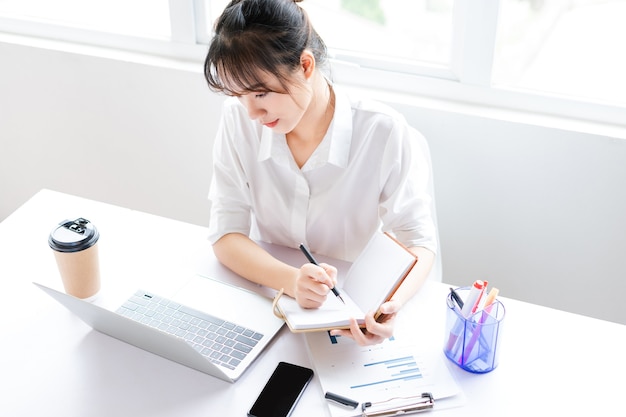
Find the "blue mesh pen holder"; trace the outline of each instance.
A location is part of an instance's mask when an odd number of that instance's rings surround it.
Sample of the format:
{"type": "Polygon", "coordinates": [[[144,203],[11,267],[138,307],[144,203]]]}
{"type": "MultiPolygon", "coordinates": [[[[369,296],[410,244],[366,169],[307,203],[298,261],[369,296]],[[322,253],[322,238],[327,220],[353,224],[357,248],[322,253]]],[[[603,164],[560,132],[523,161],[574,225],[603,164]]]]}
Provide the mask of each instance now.
{"type": "MultiPolygon", "coordinates": [[[[505,316],[505,307],[499,300],[495,300],[490,306],[473,314],[466,318],[461,313],[461,309],[453,299],[451,292],[446,299],[447,308],[446,319],[446,329],[444,343],[444,352],[447,358],[463,369],[473,373],[487,373],[498,367],[499,359],[500,341],[502,333],[502,323],[505,316]]],[[[466,299],[470,288],[464,287],[454,290],[462,299],[466,299]]]]}

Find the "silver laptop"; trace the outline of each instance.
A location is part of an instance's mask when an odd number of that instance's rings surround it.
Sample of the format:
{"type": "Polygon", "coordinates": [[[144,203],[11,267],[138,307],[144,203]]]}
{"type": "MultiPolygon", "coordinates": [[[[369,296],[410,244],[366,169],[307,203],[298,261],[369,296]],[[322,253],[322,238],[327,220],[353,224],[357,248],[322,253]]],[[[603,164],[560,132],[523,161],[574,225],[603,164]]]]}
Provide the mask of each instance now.
{"type": "Polygon", "coordinates": [[[173,298],[166,298],[148,291],[141,290],[129,295],[128,300],[115,312],[37,283],[33,283],[66,307],[94,329],[145,350],[229,382],[236,381],[264,349],[285,323],[273,315],[271,300],[251,291],[209,278],[198,276],[191,279],[173,298]]]}

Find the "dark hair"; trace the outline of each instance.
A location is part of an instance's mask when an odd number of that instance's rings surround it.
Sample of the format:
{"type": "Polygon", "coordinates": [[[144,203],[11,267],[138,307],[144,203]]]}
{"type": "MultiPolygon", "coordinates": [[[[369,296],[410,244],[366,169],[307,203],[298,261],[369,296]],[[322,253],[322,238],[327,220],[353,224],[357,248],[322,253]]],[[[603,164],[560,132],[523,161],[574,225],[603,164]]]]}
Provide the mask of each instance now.
{"type": "Polygon", "coordinates": [[[308,48],[315,58],[317,67],[323,67],[326,62],[326,46],[311,24],[305,11],[297,4],[298,0],[232,0],[215,23],[214,32],[204,66],[205,77],[211,90],[232,95],[239,95],[251,92],[267,92],[272,90],[263,82],[262,74],[267,73],[276,76],[284,89],[289,93],[290,75],[300,64],[301,53],[308,48]]]}

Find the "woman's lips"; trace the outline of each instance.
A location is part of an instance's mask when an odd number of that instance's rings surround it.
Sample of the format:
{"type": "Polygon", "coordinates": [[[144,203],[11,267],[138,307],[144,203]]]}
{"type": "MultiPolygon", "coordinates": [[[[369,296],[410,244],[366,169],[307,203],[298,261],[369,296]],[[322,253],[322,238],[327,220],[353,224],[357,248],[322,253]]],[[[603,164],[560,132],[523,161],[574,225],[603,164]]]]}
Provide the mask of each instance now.
{"type": "Polygon", "coordinates": [[[278,123],[278,119],[275,120],[271,122],[265,123],[263,125],[269,128],[271,128],[275,127],[278,123]]]}

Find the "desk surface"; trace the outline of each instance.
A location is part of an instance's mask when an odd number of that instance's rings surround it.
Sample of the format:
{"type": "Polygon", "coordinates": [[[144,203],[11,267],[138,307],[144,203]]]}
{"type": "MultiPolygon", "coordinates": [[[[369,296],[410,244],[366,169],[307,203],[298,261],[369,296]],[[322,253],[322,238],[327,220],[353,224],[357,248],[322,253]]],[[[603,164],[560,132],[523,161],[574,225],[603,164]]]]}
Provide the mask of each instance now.
{"type": "MultiPolygon", "coordinates": [[[[243,416],[278,362],[283,360],[310,367],[303,337],[284,328],[271,345],[238,382],[230,384],[141,350],[94,331],[33,285],[32,280],[57,288],[62,288],[53,256],[47,244],[48,233],[60,220],[82,216],[92,221],[101,233],[99,246],[103,287],[97,303],[112,308],[130,291],[147,284],[165,292],[175,287],[182,270],[219,277],[256,290],[261,289],[229,272],[216,261],[207,240],[205,228],[50,191],[44,189],[0,224],[0,292],[3,296],[1,305],[0,416],[50,415],[67,417],[102,416],[243,416]]],[[[466,395],[463,407],[437,411],[438,416],[462,416],[570,415],[609,416],[623,413],[621,376],[626,374],[626,364],[620,357],[626,347],[626,326],[503,298],[507,311],[499,368],[489,374],[475,375],[450,365],[451,371],[466,395]]],[[[429,282],[402,313],[402,322],[423,331],[424,346],[436,346],[442,343],[445,311],[446,285],[429,282]]],[[[314,380],[298,404],[293,416],[319,416],[328,413],[318,381],[314,380]]]]}

